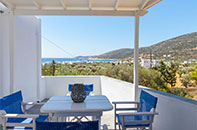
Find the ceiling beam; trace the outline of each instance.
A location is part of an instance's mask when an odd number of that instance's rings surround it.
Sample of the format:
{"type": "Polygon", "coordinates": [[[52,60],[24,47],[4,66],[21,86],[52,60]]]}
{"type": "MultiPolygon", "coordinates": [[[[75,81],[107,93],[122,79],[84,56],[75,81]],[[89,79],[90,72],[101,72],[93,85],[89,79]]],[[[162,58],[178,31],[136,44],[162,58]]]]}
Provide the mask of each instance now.
{"type": "Polygon", "coordinates": [[[138,11],[139,9],[139,7],[126,7],[128,8],[123,7],[119,7],[118,10],[119,11],[138,11]]]}
{"type": "Polygon", "coordinates": [[[40,4],[37,0],[32,0],[35,6],[39,9],[41,9],[42,8],[40,4]]]}
{"type": "MultiPolygon", "coordinates": [[[[68,11],[60,10],[42,10],[44,9],[40,10],[31,9],[27,10],[18,9],[14,10],[14,14],[17,15],[59,15],[66,16],[64,15],[69,16],[135,16],[136,12],[137,11],[113,11],[115,10],[109,11],[100,11],[90,10],[92,11],[88,10],[66,10],[68,11]]],[[[147,12],[148,11],[138,11],[139,16],[144,16],[147,12]]]]}
{"type": "Polygon", "coordinates": [[[5,7],[13,9],[15,8],[15,5],[9,0],[0,0],[0,1],[5,7]]]}
{"type": "Polygon", "coordinates": [[[162,1],[163,0],[149,0],[149,1],[144,8],[146,10],[150,8],[158,3],[162,1]]]}
{"type": "Polygon", "coordinates": [[[67,9],[66,5],[66,1],[64,0],[60,0],[60,2],[62,6],[64,9],[65,11],[67,9]]]}
{"type": "MultiPolygon", "coordinates": [[[[91,10],[98,11],[114,11],[114,7],[91,7],[91,10]]],[[[88,7],[67,7],[67,10],[90,10],[90,8],[88,7]]],[[[130,11],[131,10],[136,10],[136,8],[124,8],[120,8],[117,10],[122,10],[127,11],[127,9],[130,11]]],[[[44,8],[43,6],[43,9],[47,9],[49,8],[44,8]]],[[[138,11],[138,8],[137,9],[138,11]]]]}
{"type": "Polygon", "coordinates": [[[88,0],[89,11],[90,10],[92,10],[92,0],[88,0]]]}
{"type": "MultiPolygon", "coordinates": [[[[66,10],[75,11],[91,11],[91,10],[96,11],[135,11],[140,10],[139,7],[125,7],[127,8],[123,7],[119,7],[118,10],[114,10],[114,7],[93,7],[91,8],[93,9],[89,10],[89,7],[85,6],[87,7],[68,7],[67,5],[66,10]]],[[[42,8],[40,9],[45,10],[62,10],[62,6],[55,7],[47,6],[42,6],[42,8]]],[[[35,11],[35,6],[34,8],[30,7],[20,7],[20,6],[15,9],[20,10],[32,10],[34,9],[35,11]]]]}
{"type": "Polygon", "coordinates": [[[115,3],[114,10],[117,10],[119,5],[119,0],[115,0],[115,3]]]}
{"type": "Polygon", "coordinates": [[[150,0],[143,0],[142,4],[138,7],[141,9],[145,9],[144,8],[150,0]]]}
{"type": "Polygon", "coordinates": [[[1,1],[3,0],[0,0],[0,2],[5,8],[9,8],[8,5],[3,2],[1,1]]]}

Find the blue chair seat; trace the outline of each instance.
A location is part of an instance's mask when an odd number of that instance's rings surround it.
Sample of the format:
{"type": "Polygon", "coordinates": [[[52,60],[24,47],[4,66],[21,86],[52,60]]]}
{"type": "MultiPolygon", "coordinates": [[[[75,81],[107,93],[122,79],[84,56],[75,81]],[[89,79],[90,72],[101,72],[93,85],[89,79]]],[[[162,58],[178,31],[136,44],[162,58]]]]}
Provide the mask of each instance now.
{"type": "MultiPolygon", "coordinates": [[[[146,121],[147,120],[147,116],[126,116],[124,117],[125,119],[124,118],[125,122],[130,121],[146,121]]],[[[147,127],[151,124],[141,124],[143,123],[137,124],[138,123],[134,124],[125,124],[124,126],[125,128],[140,127],[147,127]]],[[[123,126],[122,122],[122,119],[120,115],[118,114],[116,114],[116,116],[121,126],[122,124],[123,126]]]]}
{"type": "MultiPolygon", "coordinates": [[[[33,121],[33,119],[31,118],[8,118],[7,122],[10,123],[32,123],[33,121]]],[[[43,122],[47,119],[48,115],[40,115],[36,120],[36,121],[43,122]]],[[[14,127],[5,127],[8,129],[32,129],[32,127],[25,127],[18,126],[14,127]]]]}

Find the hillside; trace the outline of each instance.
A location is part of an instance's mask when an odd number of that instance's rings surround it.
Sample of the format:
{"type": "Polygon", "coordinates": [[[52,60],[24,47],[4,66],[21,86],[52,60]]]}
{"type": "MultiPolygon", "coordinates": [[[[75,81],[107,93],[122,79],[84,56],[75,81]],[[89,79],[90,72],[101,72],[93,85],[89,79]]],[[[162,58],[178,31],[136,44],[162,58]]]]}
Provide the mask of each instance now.
{"type": "Polygon", "coordinates": [[[125,58],[131,56],[132,50],[133,49],[126,48],[122,48],[124,49],[120,49],[112,51],[102,54],[98,56],[95,56],[95,58],[108,59],[120,59],[125,58]]]}
{"type": "MultiPolygon", "coordinates": [[[[167,40],[161,42],[148,47],[144,47],[139,49],[139,54],[146,57],[146,56],[150,55],[150,50],[152,50],[152,54],[153,54],[155,58],[163,58],[164,55],[170,55],[169,59],[173,60],[174,59],[184,60],[191,59],[196,59],[197,55],[197,32],[192,33],[183,35],[167,40]]],[[[133,57],[134,50],[132,49],[126,48],[122,48],[124,49],[120,49],[112,51],[96,56],[87,56],[90,58],[94,58],[111,59],[120,59],[130,57],[130,56],[133,57]]]]}

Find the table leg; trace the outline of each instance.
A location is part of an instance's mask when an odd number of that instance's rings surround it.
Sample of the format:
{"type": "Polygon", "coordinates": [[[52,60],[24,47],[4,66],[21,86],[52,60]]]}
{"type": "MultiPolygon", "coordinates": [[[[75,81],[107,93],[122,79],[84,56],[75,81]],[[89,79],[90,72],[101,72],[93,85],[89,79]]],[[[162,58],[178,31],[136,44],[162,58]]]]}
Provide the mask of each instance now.
{"type": "Polygon", "coordinates": [[[49,113],[49,122],[52,122],[53,114],[54,113],[49,113]]]}
{"type": "Polygon", "coordinates": [[[94,116],[92,116],[92,120],[98,120],[99,122],[99,130],[101,129],[101,120],[102,112],[101,114],[94,116]]]}
{"type": "Polygon", "coordinates": [[[58,122],[64,122],[66,117],[64,117],[60,116],[59,118],[58,116],[58,122]]]}
{"type": "Polygon", "coordinates": [[[58,122],[58,116],[54,116],[56,115],[53,113],[49,113],[49,122],[54,122],[52,121],[58,122]]]}
{"type": "Polygon", "coordinates": [[[54,122],[58,122],[59,118],[58,116],[53,116],[53,120],[54,122]]]}
{"type": "Polygon", "coordinates": [[[98,116],[97,119],[99,122],[99,130],[101,129],[101,116],[98,116]]]}

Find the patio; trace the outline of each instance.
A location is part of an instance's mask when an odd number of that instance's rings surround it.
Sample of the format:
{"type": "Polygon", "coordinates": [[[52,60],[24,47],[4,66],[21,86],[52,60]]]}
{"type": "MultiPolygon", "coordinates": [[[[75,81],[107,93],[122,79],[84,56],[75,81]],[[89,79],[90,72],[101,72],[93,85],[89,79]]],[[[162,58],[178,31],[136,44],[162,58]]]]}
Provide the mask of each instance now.
{"type": "MultiPolygon", "coordinates": [[[[110,101],[134,101],[134,97],[130,94],[133,90],[133,84],[123,81],[111,78],[104,76],[64,76],[60,77],[42,77],[42,83],[43,85],[41,91],[43,92],[41,96],[45,98],[44,102],[46,102],[49,97],[56,95],[63,96],[67,94],[65,87],[68,83],[75,82],[92,83],[95,85],[94,94],[98,95],[102,94],[107,96],[110,101]],[[59,87],[53,87],[57,85],[59,87]]],[[[183,130],[187,129],[192,130],[196,130],[196,115],[197,105],[196,101],[184,98],[158,91],[149,89],[143,86],[139,86],[140,88],[145,90],[153,95],[158,97],[158,106],[156,110],[159,114],[159,115],[155,117],[153,124],[153,129],[160,130],[165,130],[167,129],[172,130],[176,129],[183,130]]],[[[114,129],[114,110],[103,113],[102,120],[101,124],[104,130],[108,130],[114,129]]],[[[35,106],[30,109],[29,113],[38,113],[41,106],[35,106]]]]}
{"type": "MultiPolygon", "coordinates": [[[[156,110],[160,115],[155,117],[153,125],[153,129],[158,130],[196,130],[197,128],[196,124],[197,120],[197,105],[196,101],[149,89],[143,86],[138,86],[138,59],[139,37],[139,18],[147,13],[147,9],[161,1],[159,0],[142,0],[130,2],[126,0],[125,2],[119,0],[111,1],[108,3],[104,1],[101,2],[97,1],[93,3],[90,1],[83,1],[80,5],[76,2],[72,3],[71,1],[67,3],[63,0],[59,0],[62,2],[52,1],[43,2],[35,0],[29,1],[25,0],[15,1],[15,2],[8,0],[2,0],[0,1],[7,9],[0,16],[0,29],[1,27],[0,44],[0,96],[2,97],[18,90],[23,90],[24,101],[42,101],[43,99],[47,99],[53,96],[65,96],[68,92],[66,87],[70,83],[94,83],[94,89],[93,93],[96,95],[106,95],[110,101],[134,101],[138,100],[138,96],[141,89],[147,91],[158,98],[158,106],[156,110]],[[29,16],[19,16],[22,15],[58,15],[81,16],[135,16],[135,38],[134,42],[135,46],[134,65],[135,70],[134,73],[134,84],[103,76],[73,76],[51,77],[41,77],[41,21],[35,17],[29,16]]],[[[114,114],[112,110],[108,112],[104,112],[101,123],[104,129],[113,129],[114,114]]],[[[37,112],[39,108],[32,107],[32,111],[37,112]]]]}

